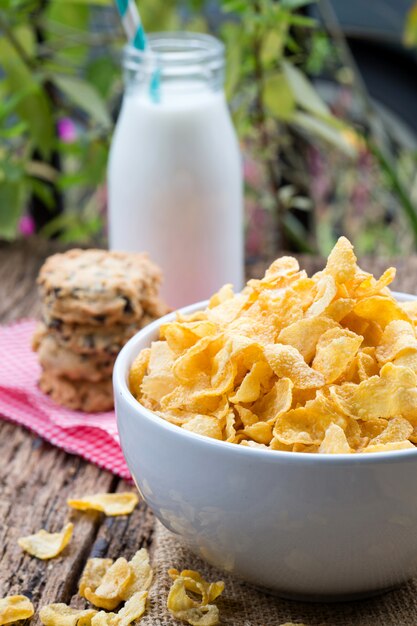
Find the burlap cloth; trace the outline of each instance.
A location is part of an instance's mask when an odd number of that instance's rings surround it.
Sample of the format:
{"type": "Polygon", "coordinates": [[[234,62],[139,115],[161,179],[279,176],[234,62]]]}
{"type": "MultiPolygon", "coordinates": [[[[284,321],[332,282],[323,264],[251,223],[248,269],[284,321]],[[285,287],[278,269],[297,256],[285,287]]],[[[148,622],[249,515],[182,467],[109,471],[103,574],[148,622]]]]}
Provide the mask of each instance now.
{"type": "Polygon", "coordinates": [[[417,580],[413,580],[398,589],[372,599],[355,602],[326,604],[306,603],[284,600],[259,591],[208,565],[181,545],[175,537],[157,522],[153,542],[152,559],[155,571],[155,579],[149,595],[149,609],[140,622],[141,626],[179,626],[180,623],[171,617],[166,607],[166,599],[171,582],[166,572],[171,566],[180,569],[197,569],[208,580],[225,580],[225,590],[217,602],[219,608],[222,626],[278,626],[286,622],[304,623],[310,626],[404,626],[417,626],[417,580]]]}

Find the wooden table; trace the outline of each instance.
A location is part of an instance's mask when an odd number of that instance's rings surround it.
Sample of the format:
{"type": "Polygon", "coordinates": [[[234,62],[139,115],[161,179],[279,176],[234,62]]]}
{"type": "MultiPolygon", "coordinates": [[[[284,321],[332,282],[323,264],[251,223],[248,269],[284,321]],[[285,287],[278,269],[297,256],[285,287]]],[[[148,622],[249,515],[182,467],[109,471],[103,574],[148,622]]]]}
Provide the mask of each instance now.
{"type": "MultiPolygon", "coordinates": [[[[78,457],[67,454],[20,427],[6,421],[0,422],[0,596],[23,593],[32,599],[36,608],[51,602],[70,602],[77,591],[77,583],[86,559],[91,556],[115,558],[122,555],[128,558],[140,547],[146,546],[152,549],[153,515],[142,501],[131,517],[107,518],[95,513],[84,514],[71,513],[66,505],[67,498],[93,492],[114,492],[132,489],[130,485],[78,457]],[[76,520],[74,536],[63,557],[43,562],[25,555],[17,545],[17,538],[42,527],[51,530],[59,530],[69,518],[76,520]]],[[[57,249],[57,245],[34,242],[0,246],[0,321],[5,322],[24,317],[37,315],[39,307],[35,282],[38,271],[45,257],[57,249]]],[[[407,260],[396,261],[398,272],[395,289],[417,292],[417,256],[407,260]]],[[[322,261],[314,257],[300,257],[300,263],[310,273],[322,267],[322,261]]],[[[384,270],[388,262],[380,260],[364,260],[364,267],[377,273],[384,270]]],[[[248,267],[248,275],[259,276],[265,268],[265,264],[248,267]]],[[[30,623],[34,626],[40,623],[36,615],[30,623]]]]}

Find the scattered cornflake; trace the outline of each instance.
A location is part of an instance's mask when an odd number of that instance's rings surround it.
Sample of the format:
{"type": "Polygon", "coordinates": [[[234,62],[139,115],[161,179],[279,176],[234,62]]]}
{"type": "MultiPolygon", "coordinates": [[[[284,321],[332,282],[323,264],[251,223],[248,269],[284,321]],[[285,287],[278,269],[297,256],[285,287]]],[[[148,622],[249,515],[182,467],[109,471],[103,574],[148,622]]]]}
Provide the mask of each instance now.
{"type": "Polygon", "coordinates": [[[94,590],[89,587],[83,588],[83,596],[94,605],[107,610],[112,610],[120,604],[126,591],[134,576],[132,569],[125,558],[120,557],[107,569],[98,587],[94,590]]]}
{"type": "Polygon", "coordinates": [[[108,558],[89,558],[85,566],[79,583],[79,594],[83,596],[87,587],[95,591],[102,581],[109,567],[113,564],[113,560],[108,558]]]}
{"type": "Polygon", "coordinates": [[[140,619],[146,610],[146,602],[148,595],[148,591],[144,590],[142,591],[138,591],[132,594],[118,613],[118,626],[129,626],[133,622],[140,619]]]}
{"type": "Polygon", "coordinates": [[[214,601],[224,590],[225,585],[223,581],[219,581],[212,583],[206,582],[197,571],[191,570],[183,570],[180,572],[173,568],[167,571],[171,579],[175,581],[179,578],[183,579],[187,590],[202,596],[202,604],[207,604],[214,601]]]}
{"type": "Polygon", "coordinates": [[[153,577],[153,571],[150,565],[149,559],[149,555],[146,549],[143,548],[138,551],[129,562],[132,573],[128,586],[122,591],[121,595],[122,599],[127,600],[133,596],[134,594],[148,590],[151,585],[153,577]]]}
{"type": "Polygon", "coordinates": [[[167,607],[173,616],[175,618],[188,623],[192,626],[216,626],[219,622],[219,612],[218,607],[214,604],[210,604],[224,591],[224,581],[218,581],[214,583],[210,583],[204,580],[198,572],[191,570],[184,570],[181,572],[175,569],[171,569],[167,572],[174,581],[169,592],[167,602],[167,607]],[[188,591],[196,596],[201,595],[201,600],[193,599],[187,592],[188,591]]]}
{"type": "Polygon", "coordinates": [[[19,538],[18,543],[21,548],[28,553],[33,556],[40,559],[45,560],[53,558],[57,556],[63,551],[70,541],[73,533],[73,524],[68,522],[60,533],[50,533],[43,529],[32,535],[19,538]]]}
{"type": "Polygon", "coordinates": [[[83,511],[88,510],[94,510],[102,512],[108,516],[115,516],[131,514],[138,503],[139,499],[137,495],[133,492],[125,492],[123,493],[101,493],[87,496],[77,499],[71,499],[67,500],[67,504],[72,508],[83,511]]]}
{"type": "Polygon", "coordinates": [[[192,626],[214,626],[219,624],[219,611],[217,605],[207,605],[194,608],[190,608],[186,610],[180,610],[172,613],[176,619],[186,622],[192,626]]]}
{"type": "Polygon", "coordinates": [[[100,611],[92,618],[91,626],[118,626],[118,617],[116,613],[100,611]]]}
{"type": "Polygon", "coordinates": [[[110,613],[103,611],[101,611],[94,616],[90,626],[128,626],[142,617],[146,609],[146,600],[148,595],[148,591],[141,591],[133,594],[118,613],[110,613]]]}
{"type": "Polygon", "coordinates": [[[96,615],[97,611],[93,609],[88,609],[82,610],[74,608],[62,603],[54,603],[43,607],[40,611],[40,619],[44,626],[90,626],[92,623],[92,618],[96,615]]]}
{"type": "MultiPolygon", "coordinates": [[[[119,558],[114,562],[110,559],[93,558],[88,560],[79,583],[79,593],[97,607],[111,611],[124,601],[129,601],[134,595],[138,603],[138,593],[147,592],[152,582],[153,571],[150,565],[148,551],[142,547],[129,562],[123,558],[119,558]]],[[[96,619],[96,623],[105,620],[101,613],[96,619]]]]}
{"type": "Polygon", "coordinates": [[[25,619],[30,618],[34,613],[34,609],[33,605],[27,597],[23,595],[13,595],[0,598],[0,626],[13,623],[25,619]]]}

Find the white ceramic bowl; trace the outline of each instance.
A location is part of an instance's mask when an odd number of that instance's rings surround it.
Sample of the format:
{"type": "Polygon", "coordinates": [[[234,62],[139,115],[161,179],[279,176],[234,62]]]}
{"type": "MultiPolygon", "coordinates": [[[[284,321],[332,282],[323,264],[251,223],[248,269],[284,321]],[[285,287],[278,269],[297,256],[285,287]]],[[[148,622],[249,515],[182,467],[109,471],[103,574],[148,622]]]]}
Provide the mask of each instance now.
{"type": "MultiPolygon", "coordinates": [[[[121,351],[114,368],[115,401],[121,444],[128,465],[141,494],[160,521],[207,561],[256,585],[271,589],[283,596],[310,599],[338,599],[373,594],[395,586],[417,573],[417,450],[355,455],[332,455],[263,451],[214,440],[189,432],[167,422],[140,405],[130,393],[127,384],[128,371],[135,356],[158,337],[159,324],[174,318],[176,314],[171,314],[139,331],[121,351]]],[[[206,303],[200,303],[182,310],[189,313],[203,308],[206,303]]],[[[406,294],[395,294],[400,301],[417,298],[406,294]]]]}

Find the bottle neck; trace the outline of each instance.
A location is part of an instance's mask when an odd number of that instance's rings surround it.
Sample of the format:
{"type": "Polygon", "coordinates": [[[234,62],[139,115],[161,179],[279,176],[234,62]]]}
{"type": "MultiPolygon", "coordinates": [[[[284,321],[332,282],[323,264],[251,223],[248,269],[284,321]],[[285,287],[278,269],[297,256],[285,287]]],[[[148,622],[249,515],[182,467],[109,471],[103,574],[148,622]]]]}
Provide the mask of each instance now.
{"type": "Polygon", "coordinates": [[[205,93],[222,91],[224,80],[224,45],[213,36],[183,32],[171,33],[153,34],[148,37],[149,47],[146,51],[139,51],[130,46],[126,46],[123,59],[125,89],[126,93],[142,93],[152,99],[152,92],[157,90],[159,100],[175,97],[197,96],[205,93]]]}

